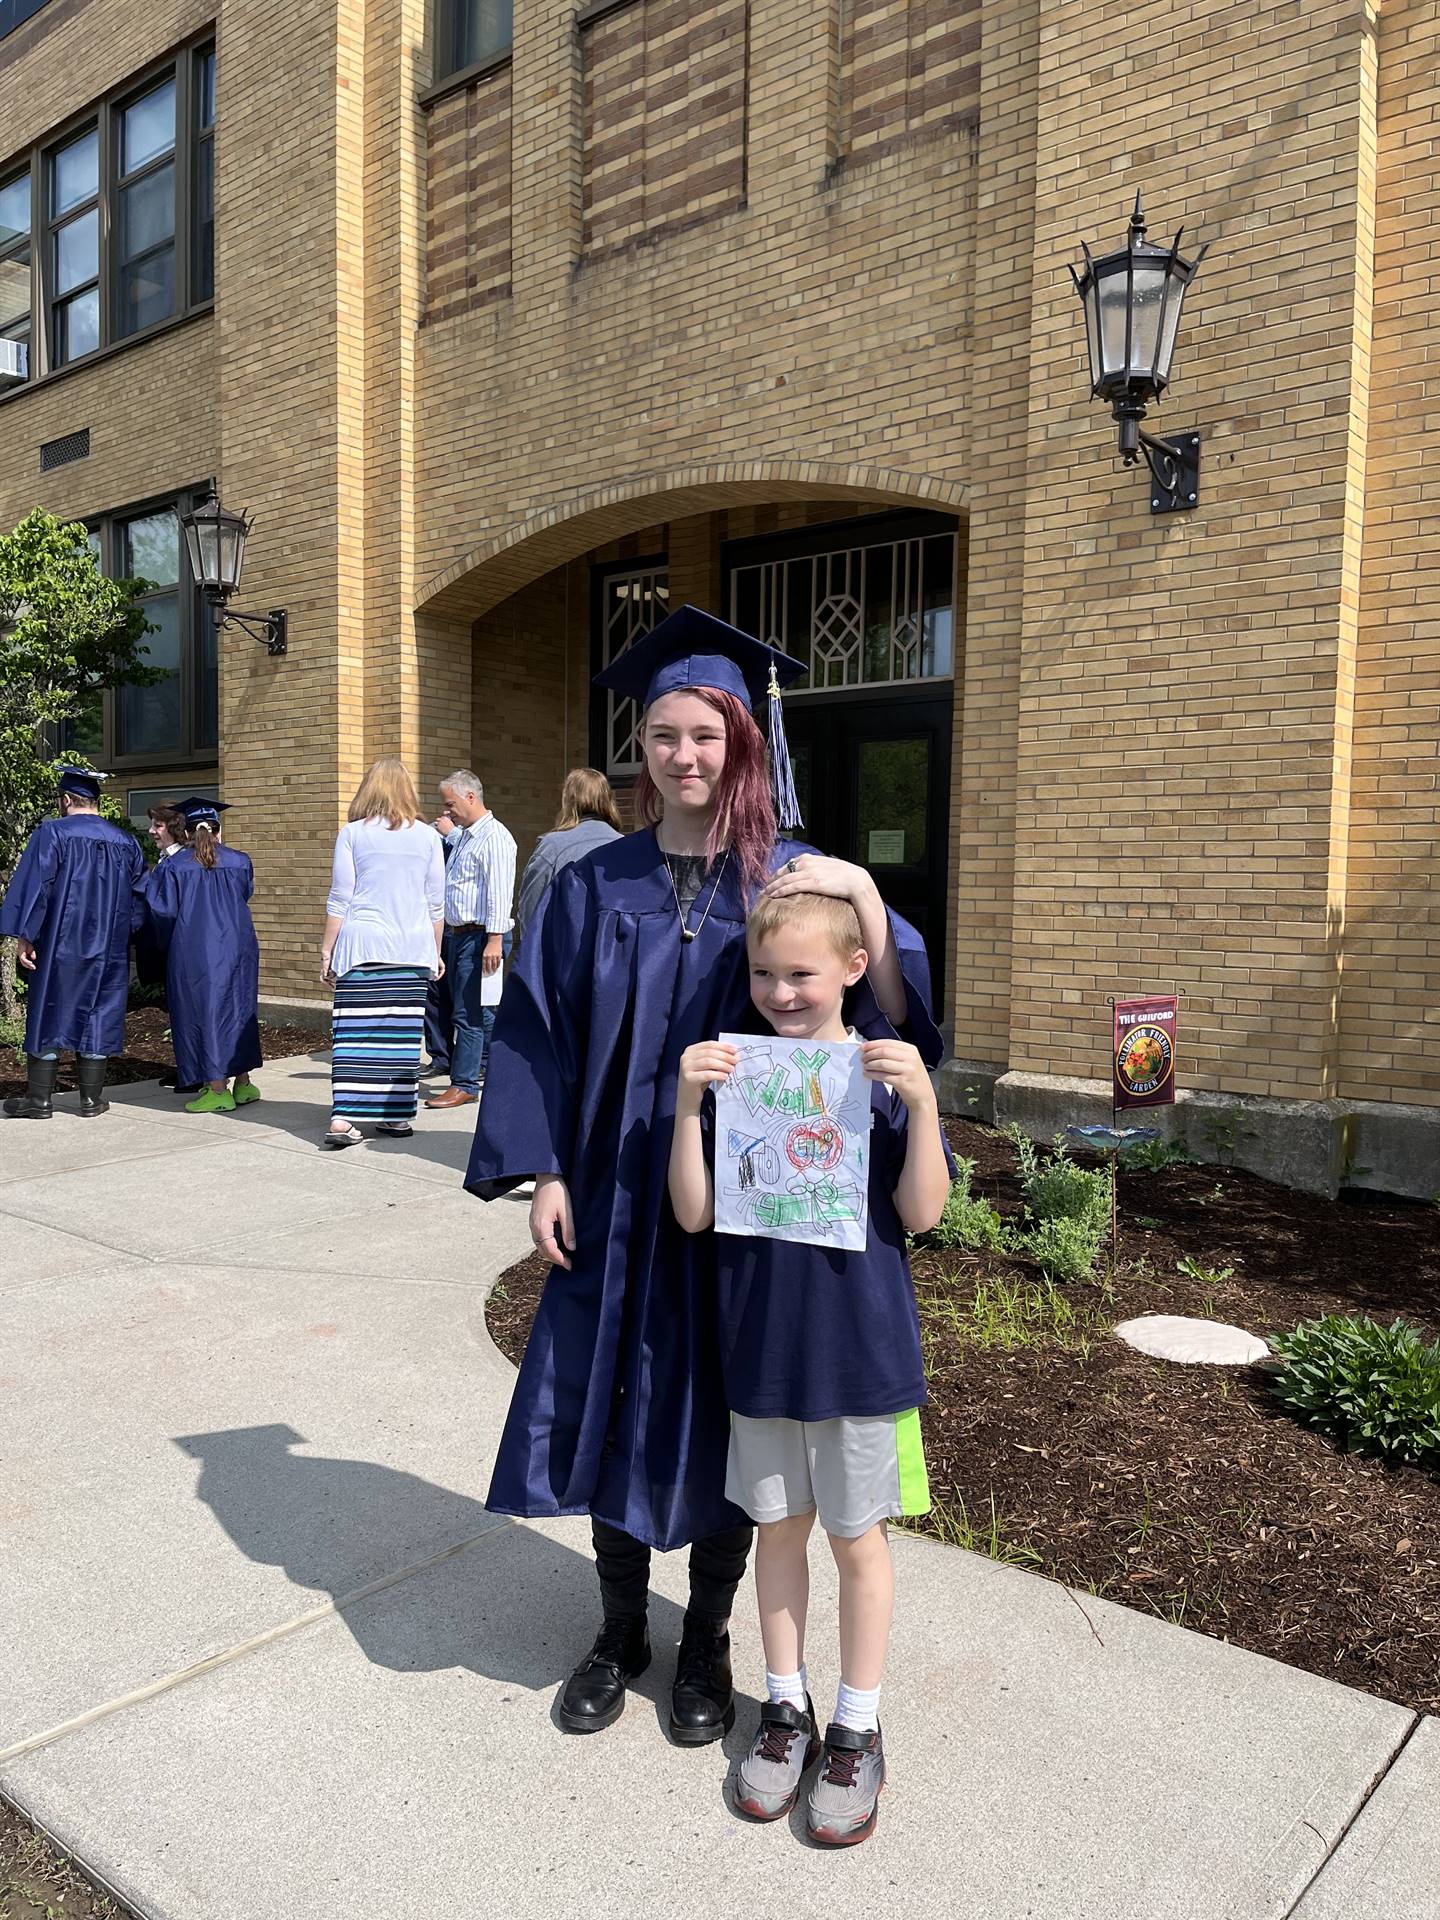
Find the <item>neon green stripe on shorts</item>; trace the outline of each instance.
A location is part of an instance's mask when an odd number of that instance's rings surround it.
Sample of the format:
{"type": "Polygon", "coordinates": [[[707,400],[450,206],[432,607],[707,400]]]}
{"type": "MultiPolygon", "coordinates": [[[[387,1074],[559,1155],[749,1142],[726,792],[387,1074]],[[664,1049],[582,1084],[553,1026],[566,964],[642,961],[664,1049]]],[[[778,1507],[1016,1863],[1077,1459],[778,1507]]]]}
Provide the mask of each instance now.
{"type": "Polygon", "coordinates": [[[920,1418],[918,1408],[894,1415],[900,1503],[901,1514],[908,1517],[929,1513],[931,1505],[920,1418]]]}

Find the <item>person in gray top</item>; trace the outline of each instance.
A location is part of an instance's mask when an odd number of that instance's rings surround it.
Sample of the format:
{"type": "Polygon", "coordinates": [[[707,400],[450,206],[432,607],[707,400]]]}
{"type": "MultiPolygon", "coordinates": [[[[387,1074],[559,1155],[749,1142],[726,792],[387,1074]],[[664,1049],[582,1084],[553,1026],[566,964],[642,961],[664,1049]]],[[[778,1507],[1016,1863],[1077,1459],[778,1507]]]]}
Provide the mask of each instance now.
{"type": "Polygon", "coordinates": [[[572,769],[565,778],[555,829],[540,838],[523,871],[515,915],[515,932],[518,941],[536,911],[552,880],[560,869],[621,835],[621,820],[607,776],[591,767],[572,769]]]}

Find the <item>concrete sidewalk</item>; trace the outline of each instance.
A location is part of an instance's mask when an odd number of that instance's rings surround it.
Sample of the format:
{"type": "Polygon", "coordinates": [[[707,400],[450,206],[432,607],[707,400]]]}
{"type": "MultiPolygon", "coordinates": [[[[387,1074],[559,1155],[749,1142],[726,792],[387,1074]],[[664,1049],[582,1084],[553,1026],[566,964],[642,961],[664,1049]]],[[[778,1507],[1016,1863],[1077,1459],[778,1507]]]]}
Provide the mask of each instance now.
{"type": "MultiPolygon", "coordinates": [[[[528,1245],[524,1202],[480,1206],[459,1188],[474,1115],[422,1115],[415,1138],[321,1155],[329,1069],[321,1057],[268,1066],[262,1103],[232,1116],[191,1117],[156,1087],[120,1089],[102,1121],[0,1122],[0,1544],[5,1572],[0,1788],[142,1914],[161,1920],[407,1920],[444,1912],[558,1920],[661,1913],[831,1915],[838,1905],[997,1920],[1398,1920],[1431,1910],[1440,1873],[1440,1726],[1407,1711],[989,1561],[907,1537],[896,1542],[900,1608],[884,1717],[892,1777],[874,1842],[838,1857],[806,1848],[797,1822],[757,1830],[726,1810],[725,1779],[753,1727],[762,1664],[748,1585],[735,1620],[737,1674],[748,1694],[726,1750],[672,1748],[661,1730],[683,1595],[683,1555],[657,1561],[656,1658],[617,1728],[586,1741],[563,1736],[551,1719],[556,1687],[593,1632],[597,1605],[584,1522],[517,1525],[486,1513],[483,1495],[513,1376],[483,1327],[485,1289],[528,1245]]],[[[817,1551],[812,1678],[823,1702],[837,1678],[831,1574],[817,1551]]]]}

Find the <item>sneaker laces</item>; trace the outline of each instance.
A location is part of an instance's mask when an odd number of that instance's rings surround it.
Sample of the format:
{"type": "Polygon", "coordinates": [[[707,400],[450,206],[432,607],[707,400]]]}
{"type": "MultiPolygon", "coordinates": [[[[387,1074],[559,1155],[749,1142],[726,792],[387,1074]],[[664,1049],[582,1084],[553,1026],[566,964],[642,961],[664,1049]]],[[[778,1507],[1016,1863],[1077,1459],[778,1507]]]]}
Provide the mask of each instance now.
{"type": "Polygon", "coordinates": [[[846,1789],[853,1787],[858,1766],[864,1750],[832,1747],[827,1750],[827,1762],[824,1775],[825,1782],[846,1789]]]}
{"type": "Polygon", "coordinates": [[[784,1764],[788,1761],[789,1748],[801,1729],[778,1721],[764,1720],[762,1724],[762,1734],[755,1754],[759,1760],[784,1764]]]}

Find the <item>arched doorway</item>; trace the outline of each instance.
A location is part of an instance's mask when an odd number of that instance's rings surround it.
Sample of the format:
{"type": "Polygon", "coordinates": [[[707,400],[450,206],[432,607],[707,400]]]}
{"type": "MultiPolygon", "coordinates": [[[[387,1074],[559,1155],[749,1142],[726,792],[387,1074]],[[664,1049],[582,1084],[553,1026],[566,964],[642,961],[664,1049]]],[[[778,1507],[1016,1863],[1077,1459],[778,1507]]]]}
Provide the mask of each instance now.
{"type": "Polygon", "coordinates": [[[808,839],[869,868],[886,900],[920,928],[930,951],[938,998],[943,998],[953,937],[949,850],[956,678],[963,661],[966,542],[959,487],[886,474],[904,493],[882,489],[880,474],[829,471],[671,475],[677,483],[593,500],[566,517],[559,508],[519,521],[468,566],[436,577],[427,608],[472,618],[472,755],[522,848],[548,827],[565,767],[585,761],[603,768],[623,795],[639,769],[636,713],[590,686],[593,673],[680,603],[698,603],[796,654],[810,671],[785,701],[808,839]]]}

